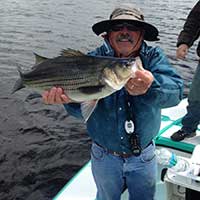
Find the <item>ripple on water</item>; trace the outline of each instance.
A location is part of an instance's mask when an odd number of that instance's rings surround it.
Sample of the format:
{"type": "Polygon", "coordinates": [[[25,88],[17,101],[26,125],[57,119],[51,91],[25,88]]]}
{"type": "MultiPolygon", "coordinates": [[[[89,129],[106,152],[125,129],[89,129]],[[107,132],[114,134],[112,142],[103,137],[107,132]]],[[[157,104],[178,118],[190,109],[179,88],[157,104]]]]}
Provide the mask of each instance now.
{"type": "MultiPolygon", "coordinates": [[[[34,58],[33,51],[47,57],[53,57],[59,54],[61,49],[68,48],[78,49],[84,52],[94,49],[102,42],[102,39],[94,35],[91,29],[91,25],[101,20],[107,19],[113,7],[125,1],[119,0],[114,1],[110,0],[99,1],[89,0],[85,1],[79,0],[72,1],[66,0],[35,0],[31,1],[23,0],[7,0],[1,1],[0,14],[0,78],[0,144],[1,148],[0,155],[0,199],[8,200],[15,199],[25,200],[40,199],[44,200],[51,199],[58,191],[89,158],[90,139],[86,134],[85,125],[80,121],[67,114],[62,106],[55,106],[45,105],[41,102],[41,98],[35,94],[32,90],[26,89],[21,90],[12,95],[10,93],[15,82],[18,78],[17,66],[19,65],[28,70],[34,63],[34,58]]],[[[178,71],[184,79],[186,94],[188,91],[189,85],[194,73],[197,63],[197,59],[195,51],[196,43],[190,50],[187,60],[183,61],[176,60],[175,55],[177,37],[182,27],[186,17],[195,1],[189,0],[166,1],[160,0],[155,1],[149,0],[137,0],[133,1],[145,12],[145,20],[157,26],[160,31],[160,41],[148,44],[155,45],[159,45],[168,56],[171,63],[178,71]]],[[[131,0],[125,2],[132,2],[131,0]]]]}

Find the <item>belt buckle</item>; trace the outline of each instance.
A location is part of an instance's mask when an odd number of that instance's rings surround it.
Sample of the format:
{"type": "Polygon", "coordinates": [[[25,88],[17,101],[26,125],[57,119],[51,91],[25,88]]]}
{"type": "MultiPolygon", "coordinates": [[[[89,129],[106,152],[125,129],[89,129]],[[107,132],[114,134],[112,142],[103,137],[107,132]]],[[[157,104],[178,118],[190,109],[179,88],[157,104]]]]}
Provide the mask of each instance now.
{"type": "Polygon", "coordinates": [[[114,150],[113,155],[116,156],[121,156],[116,152],[114,150]]]}
{"type": "Polygon", "coordinates": [[[131,156],[132,155],[127,154],[126,152],[122,152],[121,158],[122,157],[123,158],[127,158],[131,156]]]}

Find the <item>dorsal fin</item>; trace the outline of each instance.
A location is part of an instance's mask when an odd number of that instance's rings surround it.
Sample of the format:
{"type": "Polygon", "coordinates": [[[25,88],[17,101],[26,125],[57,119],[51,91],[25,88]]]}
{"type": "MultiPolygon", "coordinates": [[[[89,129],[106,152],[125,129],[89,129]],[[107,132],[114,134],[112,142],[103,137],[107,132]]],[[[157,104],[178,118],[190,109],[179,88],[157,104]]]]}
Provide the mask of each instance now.
{"type": "Polygon", "coordinates": [[[85,56],[85,54],[80,51],[71,49],[69,48],[65,49],[64,48],[61,52],[61,56],[62,55],[66,57],[82,56],[85,56]]]}
{"type": "Polygon", "coordinates": [[[48,58],[41,56],[34,52],[35,58],[35,65],[39,64],[43,62],[48,59],[48,58]]]}
{"type": "Polygon", "coordinates": [[[12,94],[21,89],[25,87],[23,84],[23,75],[21,66],[18,65],[17,68],[20,75],[20,77],[16,82],[12,90],[11,94],[12,94]]]}

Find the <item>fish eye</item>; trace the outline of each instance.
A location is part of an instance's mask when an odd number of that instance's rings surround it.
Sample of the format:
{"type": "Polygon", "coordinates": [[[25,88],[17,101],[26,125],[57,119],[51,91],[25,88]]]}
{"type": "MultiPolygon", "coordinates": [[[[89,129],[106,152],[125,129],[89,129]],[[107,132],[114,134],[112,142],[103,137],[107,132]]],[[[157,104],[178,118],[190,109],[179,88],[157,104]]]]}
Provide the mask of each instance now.
{"type": "Polygon", "coordinates": [[[130,66],[131,62],[127,62],[124,67],[126,67],[126,68],[130,66]]]}
{"type": "Polygon", "coordinates": [[[130,62],[128,62],[127,61],[126,66],[128,66],[132,63],[130,62]]]}

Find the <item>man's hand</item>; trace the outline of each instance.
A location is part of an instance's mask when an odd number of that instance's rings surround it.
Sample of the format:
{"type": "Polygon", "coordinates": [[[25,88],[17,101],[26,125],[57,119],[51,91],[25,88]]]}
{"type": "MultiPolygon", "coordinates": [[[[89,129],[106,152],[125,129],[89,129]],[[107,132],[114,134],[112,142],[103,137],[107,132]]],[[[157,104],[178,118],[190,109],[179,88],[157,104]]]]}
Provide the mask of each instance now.
{"type": "Polygon", "coordinates": [[[49,91],[45,91],[42,95],[43,102],[46,104],[58,104],[69,103],[73,101],[68,97],[68,96],[64,94],[64,92],[62,88],[58,88],[54,87],[49,91]]]}
{"type": "Polygon", "coordinates": [[[186,56],[188,52],[189,47],[185,44],[182,44],[177,48],[176,53],[176,57],[179,59],[185,59],[186,56]]]}
{"type": "Polygon", "coordinates": [[[151,85],[154,79],[154,78],[151,72],[146,70],[137,70],[135,73],[135,77],[130,79],[125,86],[126,90],[128,91],[130,95],[140,95],[145,94],[151,85]]]}

